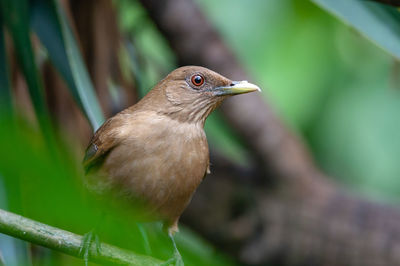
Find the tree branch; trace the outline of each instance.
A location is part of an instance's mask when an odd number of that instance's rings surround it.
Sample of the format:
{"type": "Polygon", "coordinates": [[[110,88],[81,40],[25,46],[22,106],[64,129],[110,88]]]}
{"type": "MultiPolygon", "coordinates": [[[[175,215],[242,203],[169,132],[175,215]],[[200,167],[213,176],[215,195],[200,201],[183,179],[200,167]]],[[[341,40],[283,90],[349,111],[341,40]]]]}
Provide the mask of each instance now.
{"type": "MultiPolygon", "coordinates": [[[[80,258],[79,251],[82,240],[82,236],[44,224],[4,210],[0,209],[0,233],[6,234],[11,236],[64,253],[80,258]]],[[[100,253],[97,253],[96,248],[93,244],[90,251],[89,260],[94,262],[106,264],[135,265],[159,265],[162,261],[148,256],[136,254],[130,251],[125,250],[105,243],[101,243],[101,249],[100,253]]]]}

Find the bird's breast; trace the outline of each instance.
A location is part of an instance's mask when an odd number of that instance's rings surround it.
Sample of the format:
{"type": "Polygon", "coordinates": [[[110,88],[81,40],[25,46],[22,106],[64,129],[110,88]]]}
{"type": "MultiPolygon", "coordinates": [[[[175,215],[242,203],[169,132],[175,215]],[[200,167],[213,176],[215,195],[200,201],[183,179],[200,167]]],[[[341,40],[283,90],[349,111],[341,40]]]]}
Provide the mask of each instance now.
{"type": "Polygon", "coordinates": [[[179,217],[190,200],[193,193],[202,180],[207,170],[209,162],[208,145],[204,131],[201,125],[180,122],[163,116],[154,116],[149,120],[136,121],[122,130],[125,135],[124,140],[109,155],[105,163],[105,167],[111,182],[125,189],[124,194],[146,201],[165,217],[179,217]]]}

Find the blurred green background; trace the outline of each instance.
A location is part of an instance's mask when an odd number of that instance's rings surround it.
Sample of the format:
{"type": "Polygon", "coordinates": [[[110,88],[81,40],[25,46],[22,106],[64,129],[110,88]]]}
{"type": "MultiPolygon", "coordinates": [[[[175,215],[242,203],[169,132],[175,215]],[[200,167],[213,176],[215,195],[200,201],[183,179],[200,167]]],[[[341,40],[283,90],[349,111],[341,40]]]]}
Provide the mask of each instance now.
{"type": "MultiPolygon", "coordinates": [[[[381,49],[391,34],[398,35],[395,31],[379,36],[371,41],[358,31],[361,25],[368,29],[375,29],[376,21],[367,16],[354,16],[354,20],[344,23],[313,2],[300,0],[255,0],[251,1],[227,0],[196,0],[206,15],[217,28],[253,78],[252,82],[259,84],[263,91],[263,95],[289,127],[300,135],[311,149],[319,166],[344,186],[369,197],[388,202],[398,202],[400,194],[400,66],[396,49],[381,49]]],[[[17,131],[13,122],[4,119],[0,129],[0,180],[5,189],[0,198],[2,205],[35,219],[81,234],[87,232],[96,216],[90,207],[81,206],[79,179],[81,175],[79,161],[66,140],[60,140],[59,157],[49,156],[39,130],[22,119],[17,131]]],[[[136,77],[141,96],[166,74],[177,66],[173,53],[137,1],[120,0],[114,2],[120,27],[127,40],[123,49],[114,53],[122,58],[123,70],[136,77]]],[[[237,162],[245,164],[249,153],[216,111],[207,122],[206,129],[211,145],[237,162]]],[[[220,254],[212,247],[186,228],[177,240],[189,265],[232,264],[231,260],[220,254]]],[[[388,9],[368,3],[370,12],[379,12],[380,22],[389,27],[398,27],[400,20],[394,9],[388,9]]],[[[16,249],[10,248],[10,239],[0,235],[0,250],[9,261],[26,262],[20,252],[21,246],[16,249]]],[[[164,243],[155,252],[159,258],[167,258],[171,250],[168,241],[150,228],[151,243],[164,243]]],[[[134,236],[121,245],[128,248],[133,242],[142,254],[141,238],[134,236]]],[[[57,263],[81,263],[60,258],[57,263]]],[[[130,225],[122,222],[125,232],[131,230],[130,225]]],[[[38,264],[55,263],[43,255],[46,260],[38,264]]],[[[120,243],[115,236],[107,240],[120,243]]],[[[314,1],[323,3],[339,1],[314,1]]],[[[332,12],[339,11],[333,7],[332,12]]]]}

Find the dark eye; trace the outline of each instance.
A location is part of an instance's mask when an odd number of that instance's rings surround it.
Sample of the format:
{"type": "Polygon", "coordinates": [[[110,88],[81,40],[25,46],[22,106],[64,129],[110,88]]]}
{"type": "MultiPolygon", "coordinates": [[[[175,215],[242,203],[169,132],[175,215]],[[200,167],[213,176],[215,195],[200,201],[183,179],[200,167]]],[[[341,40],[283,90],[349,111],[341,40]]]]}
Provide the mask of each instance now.
{"type": "Polygon", "coordinates": [[[196,86],[201,86],[204,82],[204,77],[202,75],[198,74],[194,75],[193,75],[191,79],[192,84],[196,86]]]}

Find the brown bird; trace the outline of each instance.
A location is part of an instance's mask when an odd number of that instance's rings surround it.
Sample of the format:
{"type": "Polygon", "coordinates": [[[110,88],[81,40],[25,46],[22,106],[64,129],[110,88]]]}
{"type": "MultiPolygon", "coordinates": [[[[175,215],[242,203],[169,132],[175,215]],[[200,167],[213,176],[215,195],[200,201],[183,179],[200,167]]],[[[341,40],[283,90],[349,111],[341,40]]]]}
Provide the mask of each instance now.
{"type": "Polygon", "coordinates": [[[100,193],[112,191],[113,195],[133,204],[141,203],[145,208],[149,216],[156,220],[162,220],[166,229],[174,244],[176,254],[179,260],[180,256],[176,248],[173,236],[178,230],[178,220],[182,213],[189,203],[196,189],[203,179],[209,172],[209,153],[207,140],[203,128],[207,116],[229,96],[256,91],[259,87],[246,81],[232,81],[215,72],[205,68],[196,66],[187,66],[176,69],[162,80],[142,99],[136,104],[124,110],[106,121],[95,133],[86,151],[84,162],[89,187],[93,190],[100,193]]]}

